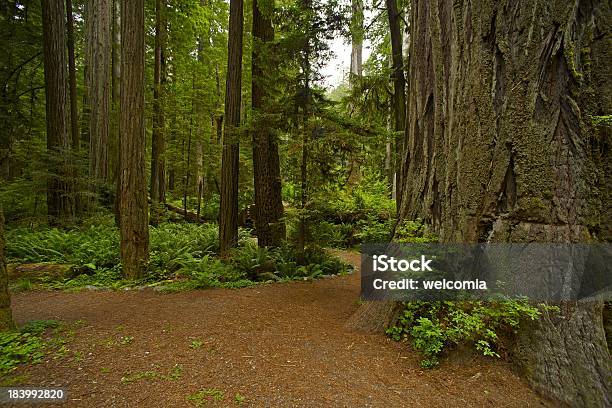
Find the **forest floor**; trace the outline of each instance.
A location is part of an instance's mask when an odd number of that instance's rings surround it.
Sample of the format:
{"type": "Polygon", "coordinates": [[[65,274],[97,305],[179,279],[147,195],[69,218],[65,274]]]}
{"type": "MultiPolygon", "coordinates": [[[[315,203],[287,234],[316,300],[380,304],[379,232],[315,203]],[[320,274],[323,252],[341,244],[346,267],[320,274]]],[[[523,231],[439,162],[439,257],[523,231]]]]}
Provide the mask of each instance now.
{"type": "MultiPolygon", "coordinates": [[[[137,407],[242,406],[305,407],[522,407],[547,406],[510,369],[507,363],[474,356],[443,361],[439,368],[428,370],[420,368],[418,355],[407,344],[394,342],[384,336],[347,332],[342,325],[357,308],[360,286],[358,272],[351,275],[311,281],[261,285],[237,290],[215,289],[163,294],[151,290],[62,292],[58,291],[29,291],[13,295],[13,310],[19,324],[36,319],[57,319],[76,326],[64,357],[48,359],[39,364],[19,369],[17,373],[29,385],[67,388],[67,406],[98,407],[137,407]]],[[[358,268],[359,253],[346,251],[334,252],[358,268]]]]}

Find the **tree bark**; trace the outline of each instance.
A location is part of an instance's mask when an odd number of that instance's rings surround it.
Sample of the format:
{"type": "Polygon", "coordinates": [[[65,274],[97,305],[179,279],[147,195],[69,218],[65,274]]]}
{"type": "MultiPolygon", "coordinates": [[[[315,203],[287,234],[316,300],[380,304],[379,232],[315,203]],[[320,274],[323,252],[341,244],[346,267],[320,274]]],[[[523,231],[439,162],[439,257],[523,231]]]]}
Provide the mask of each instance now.
{"type": "Polygon", "coordinates": [[[145,68],[144,13],[144,0],[122,1],[121,18],[122,55],[121,60],[121,100],[120,123],[121,140],[120,181],[121,256],[124,275],[128,278],[137,279],[143,276],[149,256],[148,208],[145,165],[144,88],[145,84],[144,75],[145,68]]]}
{"type": "Polygon", "coordinates": [[[121,46],[121,8],[119,0],[113,0],[112,27],[112,52],[111,56],[112,60],[112,85],[111,90],[112,112],[111,132],[109,148],[109,158],[111,173],[111,182],[115,186],[114,203],[114,213],[116,226],[120,226],[120,218],[119,214],[120,184],[119,178],[120,168],[120,148],[121,144],[120,140],[119,117],[120,100],[121,46]]]}
{"type": "MultiPolygon", "coordinates": [[[[90,177],[97,182],[105,182],[108,178],[108,153],[110,118],[110,106],[111,38],[111,0],[89,0],[87,11],[87,79],[89,95],[89,151],[90,177]]],[[[95,186],[93,191],[99,191],[99,186],[95,186]]]]}
{"type": "MultiPolygon", "coordinates": [[[[400,27],[401,17],[398,11],[397,4],[397,0],[386,0],[388,19],[390,32],[392,59],[392,75],[394,90],[392,97],[393,123],[393,128],[395,132],[403,132],[405,127],[406,115],[405,80],[403,62],[401,29],[400,27]]],[[[395,178],[396,188],[397,192],[402,190],[403,182],[401,167],[401,160],[404,147],[403,136],[399,133],[395,138],[396,154],[396,173],[395,178]]],[[[397,195],[396,200],[398,210],[401,205],[401,195],[397,195]]]]}
{"type": "MultiPolygon", "coordinates": [[[[414,0],[412,4],[409,80],[408,123],[402,169],[404,182],[399,220],[421,218],[446,242],[573,242],[610,241],[610,153],[604,139],[608,130],[594,125],[591,117],[605,115],[611,112],[609,55],[612,14],[608,1],[585,1],[545,3],[536,1],[464,2],[414,0]]],[[[519,338],[515,358],[530,384],[538,391],[572,406],[611,406],[611,362],[602,325],[602,304],[562,305],[561,317],[544,316],[519,338]]]]}
{"type": "MultiPolygon", "coordinates": [[[[355,77],[361,77],[363,70],[362,58],[363,44],[363,23],[364,19],[363,10],[363,0],[352,0],[351,27],[351,43],[352,47],[351,52],[350,77],[349,86],[353,82],[355,77]]],[[[358,150],[358,143],[356,140],[349,153],[349,168],[347,180],[347,185],[350,187],[357,185],[361,179],[361,171],[358,150]]],[[[348,108],[353,114],[354,107],[348,108]]]]}
{"type": "Polygon", "coordinates": [[[47,144],[47,148],[51,165],[47,188],[47,210],[50,223],[56,224],[72,215],[71,191],[68,176],[68,161],[70,153],[70,140],[68,130],[66,65],[65,18],[64,1],[42,0],[43,48],[44,75],[45,79],[47,144]]]}
{"type": "Polygon", "coordinates": [[[8,289],[8,276],[5,259],[5,250],[4,225],[4,217],[2,207],[0,207],[0,332],[7,330],[13,329],[15,325],[12,315],[10,295],[8,289]]]}
{"type": "Polygon", "coordinates": [[[160,0],[156,0],[156,20],[155,43],[154,79],[153,106],[153,124],[152,139],[151,162],[151,177],[152,223],[158,224],[161,209],[158,203],[165,203],[165,197],[165,120],[163,104],[163,85],[165,81],[165,63],[164,48],[166,27],[165,18],[165,1],[160,0]]]}
{"type": "Polygon", "coordinates": [[[239,140],[238,127],[240,123],[242,61],[243,15],[243,0],[230,0],[229,36],[228,41],[228,63],[226,87],[225,112],[225,124],[223,136],[223,144],[221,178],[220,225],[219,229],[220,237],[220,251],[222,256],[227,256],[230,249],[238,243],[238,185],[239,163],[239,140]]]}
{"type": "Polygon", "coordinates": [[[363,8],[363,0],[352,0],[351,5],[352,5],[351,24],[351,43],[352,47],[351,52],[351,58],[350,71],[352,75],[362,76],[362,61],[363,39],[363,23],[364,19],[363,8]]]}
{"type": "Polygon", "coordinates": [[[271,84],[266,72],[275,72],[270,67],[272,61],[269,43],[274,40],[274,31],[271,19],[275,1],[269,0],[253,0],[253,34],[254,40],[252,56],[252,106],[254,114],[257,115],[257,123],[253,132],[253,156],[255,203],[255,228],[259,247],[275,247],[280,246],[285,237],[285,225],[283,221],[283,209],[281,193],[281,186],[280,163],[278,149],[278,144],[267,121],[266,114],[269,114],[269,103],[271,84]]]}
{"type": "Polygon", "coordinates": [[[74,29],[74,24],[72,0],[66,0],[67,25],[66,26],[68,57],[68,66],[70,95],[70,119],[71,129],[72,147],[75,151],[80,149],[80,139],[79,122],[77,100],[77,86],[75,62],[74,29]]]}
{"type": "Polygon", "coordinates": [[[203,148],[202,143],[199,139],[196,143],[196,155],[195,159],[196,163],[196,176],[197,198],[196,219],[200,220],[201,204],[204,187],[203,166],[203,148]]]}

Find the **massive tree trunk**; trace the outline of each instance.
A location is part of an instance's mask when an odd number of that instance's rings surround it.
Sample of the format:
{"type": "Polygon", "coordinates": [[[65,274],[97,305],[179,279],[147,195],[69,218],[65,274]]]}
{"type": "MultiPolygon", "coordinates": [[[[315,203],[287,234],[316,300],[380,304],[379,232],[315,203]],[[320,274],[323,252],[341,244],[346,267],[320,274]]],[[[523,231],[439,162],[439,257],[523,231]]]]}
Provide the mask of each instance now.
{"type": "Polygon", "coordinates": [[[47,188],[47,210],[50,223],[56,223],[72,215],[72,208],[68,167],[68,161],[70,153],[70,141],[68,129],[66,65],[65,18],[64,1],[42,0],[43,47],[46,107],[47,148],[51,165],[47,188]]]}
{"type": "MultiPolygon", "coordinates": [[[[612,14],[608,1],[543,2],[531,1],[470,2],[445,0],[414,0],[412,5],[409,79],[408,124],[405,151],[403,157],[403,180],[400,219],[422,218],[446,242],[578,242],[610,239],[610,158],[607,137],[609,130],[595,127],[591,117],[609,114],[612,110],[610,95],[610,61],[612,14]]],[[[563,305],[560,317],[545,316],[519,339],[516,359],[534,389],[573,406],[610,406],[612,386],[610,358],[602,325],[601,304],[563,305]]]]}
{"type": "Polygon", "coordinates": [[[253,132],[253,153],[255,204],[256,213],[255,226],[259,246],[279,246],[285,238],[285,225],[283,221],[283,209],[281,191],[280,163],[277,142],[266,117],[269,112],[268,107],[271,87],[270,80],[266,72],[275,72],[269,67],[272,60],[270,53],[269,44],[274,38],[274,31],[271,20],[273,7],[273,0],[253,0],[253,31],[254,41],[252,57],[252,105],[254,113],[257,117],[257,124],[253,132]],[[264,4],[268,7],[260,7],[259,4],[264,4]]]}
{"type": "Polygon", "coordinates": [[[149,255],[148,206],[145,167],[144,87],[145,55],[144,26],[144,0],[122,1],[121,18],[122,55],[121,60],[121,97],[120,128],[121,138],[120,205],[121,255],[124,275],[129,278],[142,278],[149,255]]]}
{"type": "Polygon", "coordinates": [[[77,104],[77,86],[75,62],[74,26],[72,0],[66,0],[67,25],[66,26],[68,57],[68,66],[70,95],[70,120],[71,130],[72,148],[76,150],[80,149],[80,139],[79,122],[77,104]]]}
{"type": "Polygon", "coordinates": [[[151,158],[151,190],[152,210],[151,219],[154,224],[158,223],[161,209],[158,203],[164,203],[166,186],[165,179],[165,122],[163,102],[163,85],[165,81],[165,63],[164,48],[166,27],[165,18],[165,0],[156,0],[156,16],[155,49],[153,107],[153,124],[151,158]]]}
{"type": "MultiPolygon", "coordinates": [[[[393,118],[393,130],[399,133],[395,139],[396,155],[396,174],[395,179],[396,187],[396,191],[401,191],[403,183],[401,165],[401,159],[404,146],[403,139],[401,135],[405,128],[406,114],[405,81],[402,50],[402,40],[400,23],[401,17],[397,5],[397,0],[386,0],[387,12],[390,32],[392,59],[392,75],[394,90],[391,100],[392,104],[393,118]]],[[[396,197],[397,207],[399,210],[401,203],[401,197],[398,193],[396,197]]]]}
{"type": "Polygon", "coordinates": [[[5,260],[5,253],[4,222],[4,217],[2,207],[0,207],[0,332],[7,330],[13,329],[15,326],[12,314],[10,296],[8,289],[8,275],[5,260]]]}
{"type": "Polygon", "coordinates": [[[224,127],[221,178],[220,217],[219,221],[220,245],[221,255],[227,256],[229,250],[237,244],[238,238],[238,183],[239,161],[239,140],[238,127],[240,123],[241,91],[243,22],[243,0],[230,0],[229,36],[228,41],[228,64],[225,103],[225,113],[226,123],[224,127]]]}
{"type": "Polygon", "coordinates": [[[105,182],[108,177],[108,151],[110,120],[110,92],[111,48],[111,0],[90,0],[87,9],[87,86],[89,93],[89,153],[90,177],[99,182],[105,182]]]}

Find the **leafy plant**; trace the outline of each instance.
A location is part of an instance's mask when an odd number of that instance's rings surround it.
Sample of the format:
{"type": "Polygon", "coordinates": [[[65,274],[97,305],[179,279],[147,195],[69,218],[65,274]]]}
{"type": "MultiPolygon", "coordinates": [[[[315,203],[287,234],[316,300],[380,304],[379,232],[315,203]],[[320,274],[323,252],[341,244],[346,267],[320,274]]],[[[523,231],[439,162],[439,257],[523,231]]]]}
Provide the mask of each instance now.
{"type": "Polygon", "coordinates": [[[517,299],[492,302],[472,301],[448,301],[428,302],[424,301],[410,302],[404,304],[404,309],[396,325],[387,329],[387,334],[396,341],[405,340],[411,340],[414,347],[422,353],[424,357],[421,363],[422,367],[433,367],[439,364],[439,358],[442,353],[460,344],[470,345],[483,355],[493,357],[500,357],[498,350],[501,346],[501,335],[518,330],[521,322],[527,319],[534,320],[538,318],[541,312],[539,308],[528,303],[526,299],[517,299]]]}
{"type": "Polygon", "coordinates": [[[200,390],[186,397],[187,401],[191,402],[195,404],[195,406],[202,406],[209,401],[219,402],[223,401],[224,397],[224,392],[213,388],[206,389],[200,390]]]}
{"type": "Polygon", "coordinates": [[[41,362],[45,354],[46,343],[43,336],[46,331],[51,328],[58,328],[59,322],[52,320],[41,320],[29,322],[18,330],[2,332],[0,332],[0,374],[7,374],[22,364],[35,364],[41,362]]]}

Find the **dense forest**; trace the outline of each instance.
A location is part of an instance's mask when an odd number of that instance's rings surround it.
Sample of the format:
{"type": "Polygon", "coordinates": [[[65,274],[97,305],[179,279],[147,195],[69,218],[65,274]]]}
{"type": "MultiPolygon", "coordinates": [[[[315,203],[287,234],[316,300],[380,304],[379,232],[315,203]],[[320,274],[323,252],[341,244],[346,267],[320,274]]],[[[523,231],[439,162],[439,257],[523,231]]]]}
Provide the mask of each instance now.
{"type": "Polygon", "coordinates": [[[71,406],[541,406],[603,407],[612,405],[612,291],[587,302],[540,303],[521,298],[490,301],[366,301],[360,298],[360,245],[391,242],[400,244],[489,243],[608,244],[611,238],[612,6],[608,1],[291,0],[0,0],[0,94],[0,386],[64,389],[61,400],[71,406]],[[350,50],[347,69],[336,84],[329,79],[329,65],[350,50]]]}

